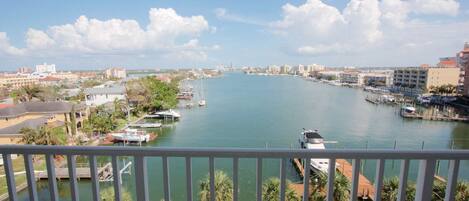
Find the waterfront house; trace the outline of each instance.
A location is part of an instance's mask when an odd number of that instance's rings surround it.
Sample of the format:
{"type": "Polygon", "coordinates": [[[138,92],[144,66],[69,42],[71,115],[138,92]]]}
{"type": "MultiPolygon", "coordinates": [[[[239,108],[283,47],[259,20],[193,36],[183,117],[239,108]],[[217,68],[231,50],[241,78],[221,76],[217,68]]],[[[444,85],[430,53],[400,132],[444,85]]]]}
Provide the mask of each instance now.
{"type": "Polygon", "coordinates": [[[20,130],[25,127],[36,128],[46,125],[52,127],[58,127],[63,126],[67,134],[71,135],[78,132],[81,129],[83,122],[87,117],[88,112],[87,107],[82,104],[75,104],[67,102],[58,102],[28,102],[17,104],[13,106],[0,109],[0,144],[16,144],[21,138],[20,130]],[[75,124],[75,126],[71,126],[72,120],[75,124]]]}
{"type": "Polygon", "coordinates": [[[114,101],[115,100],[126,100],[126,92],[125,87],[121,86],[112,86],[110,87],[98,87],[85,89],[84,94],[85,92],[85,97],[86,105],[89,106],[97,106],[114,101]]]}

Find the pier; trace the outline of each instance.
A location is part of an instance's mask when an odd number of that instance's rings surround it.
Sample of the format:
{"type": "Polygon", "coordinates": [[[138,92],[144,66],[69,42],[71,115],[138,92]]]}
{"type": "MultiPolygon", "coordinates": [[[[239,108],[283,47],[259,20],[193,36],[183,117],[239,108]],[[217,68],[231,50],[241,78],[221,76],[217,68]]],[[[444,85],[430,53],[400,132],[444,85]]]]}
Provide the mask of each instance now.
{"type": "MultiPolygon", "coordinates": [[[[357,194],[359,198],[362,198],[367,197],[368,199],[373,198],[375,194],[373,185],[365,176],[360,173],[359,177],[358,190],[357,194]]],[[[352,182],[352,166],[347,160],[343,159],[336,159],[336,171],[340,172],[342,174],[351,182],[352,182]]],[[[296,170],[297,170],[301,177],[303,178],[304,176],[305,171],[303,167],[304,167],[300,159],[295,158],[292,161],[296,170]]],[[[303,184],[292,184],[291,188],[292,187],[298,195],[302,195],[303,193],[303,184]]],[[[311,189],[311,184],[310,187],[311,189]]]]}
{"type": "Polygon", "coordinates": [[[469,117],[460,117],[456,115],[454,116],[450,116],[434,114],[435,115],[429,114],[410,113],[409,113],[402,111],[400,111],[400,115],[405,118],[416,119],[428,120],[439,121],[454,121],[465,122],[469,122],[469,117]]]}
{"type": "MultiPolygon", "coordinates": [[[[107,163],[101,167],[99,167],[97,173],[99,181],[111,181],[113,177],[112,172],[112,165],[111,163],[107,163]]],[[[86,165],[78,165],[77,163],[76,174],[77,179],[92,179],[90,169],[91,168],[86,165]]],[[[69,179],[70,177],[67,167],[57,167],[59,168],[55,168],[55,170],[56,178],[60,180],[63,179],[69,179]]],[[[40,180],[47,179],[48,179],[48,176],[46,171],[42,172],[40,172],[36,174],[36,178],[40,180]]]]}

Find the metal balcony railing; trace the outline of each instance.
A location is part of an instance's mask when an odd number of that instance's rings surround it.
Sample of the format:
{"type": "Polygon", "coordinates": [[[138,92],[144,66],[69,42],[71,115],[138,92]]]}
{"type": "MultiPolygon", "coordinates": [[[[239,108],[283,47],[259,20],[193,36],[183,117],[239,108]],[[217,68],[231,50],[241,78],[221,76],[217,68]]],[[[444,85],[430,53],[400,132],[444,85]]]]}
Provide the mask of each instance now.
{"type": "MultiPolygon", "coordinates": [[[[383,179],[385,160],[401,160],[399,187],[397,200],[401,201],[405,200],[408,173],[410,160],[420,160],[416,188],[416,201],[431,201],[435,169],[437,160],[449,160],[449,165],[445,201],[454,200],[456,184],[458,178],[459,164],[461,160],[469,160],[469,150],[437,150],[433,151],[395,150],[314,150],[280,149],[244,149],[222,148],[167,148],[145,147],[125,147],[47,146],[7,145],[1,145],[0,149],[3,159],[8,188],[9,197],[11,201],[17,200],[15,184],[11,155],[16,154],[23,155],[24,159],[29,195],[29,200],[36,201],[38,200],[35,176],[32,159],[32,155],[45,155],[51,201],[58,201],[58,193],[54,160],[54,155],[67,155],[68,171],[70,178],[71,197],[74,201],[78,200],[78,193],[76,173],[77,164],[75,160],[75,156],[88,156],[90,166],[92,189],[92,198],[96,201],[100,201],[97,167],[97,156],[109,156],[112,160],[112,170],[114,174],[113,183],[116,201],[121,201],[121,185],[117,157],[124,156],[130,156],[134,158],[134,164],[137,201],[149,201],[149,193],[146,157],[162,157],[162,163],[164,200],[171,201],[170,192],[169,173],[170,169],[168,159],[174,157],[185,157],[186,184],[187,200],[193,201],[192,170],[192,158],[209,158],[209,168],[210,195],[215,195],[215,173],[214,162],[215,158],[231,158],[233,162],[233,200],[238,201],[238,161],[242,158],[256,158],[256,196],[258,201],[262,200],[262,159],[280,159],[280,196],[279,200],[284,201],[286,188],[286,162],[292,158],[299,158],[305,161],[305,169],[309,170],[309,161],[313,158],[329,158],[329,167],[327,185],[327,200],[332,201],[334,179],[336,159],[352,159],[352,174],[350,194],[350,200],[357,200],[357,195],[359,175],[359,171],[361,160],[377,159],[376,175],[374,183],[375,193],[373,200],[377,201],[381,200],[381,190],[383,179]]],[[[309,171],[305,171],[303,201],[309,200],[309,171]]],[[[215,196],[209,196],[214,201],[215,196]]]]}

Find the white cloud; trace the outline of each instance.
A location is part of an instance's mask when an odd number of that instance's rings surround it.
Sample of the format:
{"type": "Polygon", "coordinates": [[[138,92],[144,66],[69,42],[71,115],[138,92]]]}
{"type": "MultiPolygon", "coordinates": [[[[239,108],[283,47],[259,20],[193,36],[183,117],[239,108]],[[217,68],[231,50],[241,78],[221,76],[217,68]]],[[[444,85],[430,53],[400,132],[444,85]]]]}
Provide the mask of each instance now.
{"type": "Polygon", "coordinates": [[[271,26],[276,33],[280,33],[288,39],[290,43],[300,46],[297,50],[298,53],[315,55],[316,54],[322,54],[326,52],[335,52],[342,53],[352,49],[344,47],[353,46],[366,46],[377,42],[382,36],[379,26],[381,13],[379,7],[379,2],[376,0],[351,0],[342,12],[336,8],[326,4],[319,0],[308,0],[305,4],[298,6],[287,4],[282,7],[283,11],[283,19],[272,23],[271,26]]]}
{"type": "Polygon", "coordinates": [[[265,25],[265,23],[258,20],[252,19],[234,14],[229,12],[224,8],[216,8],[214,11],[215,14],[218,19],[223,20],[230,21],[247,24],[258,25],[265,25]]]}
{"type": "MultiPolygon", "coordinates": [[[[457,15],[459,8],[459,2],[452,0],[350,0],[344,9],[341,11],[335,7],[327,4],[320,0],[309,0],[302,4],[297,6],[290,4],[285,4],[282,8],[282,19],[271,23],[272,32],[277,34],[284,39],[294,52],[301,55],[318,55],[338,53],[360,52],[375,48],[389,45],[394,46],[391,42],[401,44],[401,46],[406,47],[404,44],[413,44],[411,40],[420,40],[419,36],[409,35],[410,31],[421,34],[420,36],[430,36],[429,34],[421,33],[418,30],[428,30],[421,27],[432,24],[428,22],[416,18],[420,15],[444,15],[453,16],[457,15]]],[[[432,38],[422,38],[422,40],[428,41],[432,38]]],[[[438,30],[439,34],[444,30],[438,30]]],[[[435,37],[440,37],[437,35],[431,35],[435,37]]]]}
{"type": "Polygon", "coordinates": [[[149,12],[149,23],[144,30],[137,21],[133,20],[112,19],[108,20],[89,19],[87,16],[81,16],[72,24],[68,24],[53,26],[44,31],[41,30],[29,29],[26,35],[26,47],[21,49],[11,46],[5,33],[0,33],[0,48],[5,53],[13,55],[18,55],[22,54],[27,55],[54,53],[55,54],[75,54],[79,53],[90,54],[100,54],[131,53],[140,54],[141,52],[156,51],[161,54],[165,52],[176,55],[178,51],[184,51],[183,54],[190,55],[189,51],[194,51],[199,52],[194,55],[204,55],[198,51],[206,48],[199,45],[197,38],[204,32],[211,31],[208,23],[203,16],[194,16],[186,17],[178,15],[174,9],[152,8],[149,12]]]}
{"type": "Polygon", "coordinates": [[[12,55],[20,55],[24,54],[24,50],[17,48],[11,45],[8,38],[6,33],[4,32],[0,32],[0,53],[4,53],[12,55]]]}
{"type": "Polygon", "coordinates": [[[410,2],[413,4],[413,7],[417,13],[430,14],[438,14],[449,15],[454,16],[458,14],[459,8],[459,2],[456,0],[414,0],[410,2]]]}

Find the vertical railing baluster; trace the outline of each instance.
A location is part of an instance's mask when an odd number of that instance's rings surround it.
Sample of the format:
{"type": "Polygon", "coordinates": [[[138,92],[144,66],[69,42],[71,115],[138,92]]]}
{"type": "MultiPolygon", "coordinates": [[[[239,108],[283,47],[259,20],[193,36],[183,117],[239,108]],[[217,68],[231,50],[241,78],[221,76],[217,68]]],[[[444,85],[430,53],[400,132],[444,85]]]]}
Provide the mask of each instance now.
{"type": "Polygon", "coordinates": [[[335,172],[335,166],[336,160],[335,158],[331,158],[332,159],[329,159],[328,175],[327,184],[327,195],[326,197],[327,201],[333,201],[334,197],[333,196],[334,192],[335,172]]]}
{"type": "Polygon", "coordinates": [[[192,168],[191,157],[186,157],[186,185],[187,201],[193,201],[193,197],[192,192],[193,191],[192,184],[192,168]]]}
{"type": "Polygon", "coordinates": [[[409,159],[405,159],[401,161],[400,175],[399,177],[398,196],[397,201],[406,201],[406,197],[407,197],[406,193],[408,176],[409,166],[409,159]]]}
{"type": "Polygon", "coordinates": [[[459,169],[459,160],[450,160],[449,162],[448,179],[446,189],[445,197],[445,201],[451,201],[455,200],[455,190],[457,186],[457,182],[459,169]]]}
{"type": "Polygon", "coordinates": [[[233,160],[233,201],[238,201],[238,165],[239,159],[238,157],[234,157],[233,160]]]}
{"type": "Polygon", "coordinates": [[[435,159],[428,159],[424,160],[421,160],[419,166],[419,170],[417,179],[416,194],[415,200],[418,201],[427,201],[432,199],[432,193],[433,185],[435,170],[435,163],[436,163],[435,159]]]}
{"type": "Polygon", "coordinates": [[[79,194],[77,182],[76,171],[76,156],[74,155],[67,155],[67,159],[69,178],[71,194],[72,201],[79,201],[79,194]]]}
{"type": "Polygon", "coordinates": [[[10,154],[4,154],[2,155],[3,159],[3,163],[4,169],[6,175],[6,179],[7,183],[9,200],[12,201],[16,201],[17,199],[16,186],[13,168],[10,154]]]}
{"type": "Polygon", "coordinates": [[[140,201],[148,201],[149,199],[148,188],[147,167],[146,161],[144,157],[142,156],[135,156],[135,170],[136,174],[135,176],[136,186],[137,200],[140,201]]]}
{"type": "Polygon", "coordinates": [[[357,194],[358,192],[358,186],[360,171],[359,173],[360,167],[360,159],[353,159],[352,162],[352,185],[350,200],[352,201],[356,201],[358,196],[357,194]]]}
{"type": "Polygon", "coordinates": [[[37,187],[36,184],[34,168],[32,160],[32,155],[28,154],[25,154],[24,157],[25,168],[27,179],[28,188],[29,196],[29,200],[34,201],[38,201],[37,187]]]}
{"type": "Polygon", "coordinates": [[[100,201],[100,195],[99,184],[99,180],[97,168],[97,160],[95,155],[91,155],[87,157],[89,157],[90,171],[91,175],[92,191],[92,196],[94,201],[100,201]]]}
{"type": "MultiPolygon", "coordinates": [[[[122,192],[121,185],[121,178],[120,171],[118,163],[118,159],[117,156],[113,156],[111,157],[112,163],[113,179],[114,193],[114,197],[115,201],[120,201],[121,199],[121,190],[122,192]]],[[[126,165],[125,163],[124,165],[126,165]]]]}
{"type": "Polygon", "coordinates": [[[309,199],[309,189],[311,165],[311,160],[310,158],[306,158],[305,157],[303,166],[304,171],[303,184],[303,201],[308,201],[309,199]]]}
{"type": "Polygon", "coordinates": [[[59,201],[58,195],[57,182],[55,171],[54,155],[52,154],[47,154],[46,157],[47,174],[48,178],[49,187],[50,197],[51,201],[59,201]]]}
{"type": "Polygon", "coordinates": [[[376,201],[380,201],[381,199],[381,189],[382,189],[384,173],[385,161],[384,159],[378,159],[377,163],[375,179],[375,196],[373,200],[376,201]]]}
{"type": "Polygon", "coordinates": [[[210,194],[210,201],[215,201],[216,196],[215,187],[215,176],[214,163],[214,159],[213,157],[209,157],[209,170],[210,194]]]}
{"type": "Polygon", "coordinates": [[[169,159],[165,156],[162,157],[163,163],[163,179],[164,195],[165,201],[170,201],[170,190],[169,175],[168,160],[169,159]]]}
{"type": "Polygon", "coordinates": [[[262,201],[262,158],[257,158],[256,171],[256,197],[257,201],[262,201]]]}
{"type": "Polygon", "coordinates": [[[283,158],[281,159],[280,170],[280,201],[285,201],[285,197],[286,181],[286,160],[288,159],[283,158]]]}

